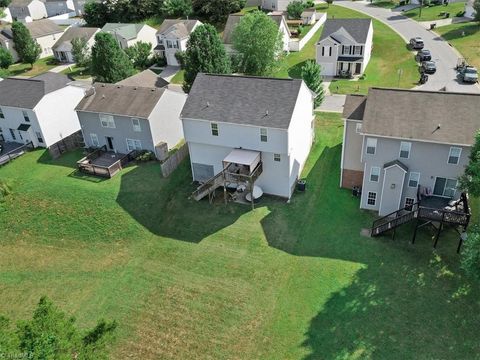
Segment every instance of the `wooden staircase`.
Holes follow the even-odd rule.
[[[221,172],[209,179],[204,183],[199,186],[192,194],[191,196],[194,200],[198,201],[208,195],[211,203],[212,199],[212,195],[217,188],[224,185],[224,179],[223,172]]]
[[[393,230],[398,227],[411,221],[417,217],[418,213],[418,203],[412,204],[410,211],[403,208],[387,215],[373,222],[371,230],[371,236],[373,237],[378,236],[390,230]]]

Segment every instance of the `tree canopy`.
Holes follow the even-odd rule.
[[[204,24],[199,26],[191,33],[184,56],[185,72],[183,87],[184,91],[188,93],[198,73],[201,72],[219,74],[227,74],[231,72],[230,60],[225,51],[225,49],[215,28],[209,24]]]
[[[150,43],[139,41],[132,46],[126,49],[125,51],[133,65],[137,68],[142,70],[148,67],[150,60],[151,54],[152,44]]]
[[[192,0],[165,0],[162,6],[163,13],[169,16],[178,17],[186,17],[190,15],[193,11]]]
[[[474,13],[474,18],[475,20],[480,22],[480,0],[474,0],[473,7],[475,14]]]
[[[307,6],[305,2],[302,0],[295,0],[291,2],[290,2],[287,7],[287,13],[289,18],[292,19],[301,19],[301,15],[304,10]]]
[[[462,255],[461,262],[461,266],[464,271],[470,276],[477,279],[480,279],[480,233],[478,227],[474,227],[472,231],[469,232],[467,237],[464,242],[461,254]]]
[[[86,67],[90,66],[90,60],[91,60],[88,47],[87,41],[85,38],[79,37],[80,38],[75,38],[71,40],[72,48],[72,53],[74,60],[78,66],[82,67]]]
[[[469,159],[469,163],[465,169],[464,175],[459,178],[460,184],[460,188],[475,197],[480,197],[480,132],[476,132],[475,141],[471,151]]]
[[[108,33],[98,32],[95,37],[95,43],[92,48],[91,63],[92,74],[94,75],[96,81],[111,83],[115,83],[133,75],[134,71],[132,63],[125,52],[121,49],[113,36]]]
[[[217,23],[224,21],[231,13],[239,12],[246,5],[246,0],[193,0],[193,8],[195,12],[208,18],[210,22]]]
[[[238,53],[238,71],[250,75],[266,75],[271,73],[282,51],[282,36],[278,26],[271,18],[271,17],[260,11],[255,11],[244,15],[235,28],[232,35],[234,48]]]
[[[315,93],[314,104],[315,108],[321,105],[324,99],[324,95],[323,80],[321,74],[321,66],[313,60],[308,60],[302,68],[302,78],[310,90]]]
[[[40,46],[32,37],[29,31],[23,23],[15,21],[12,25],[12,31],[14,46],[17,53],[21,61],[33,65],[38,60],[42,50]]]
[[[13,58],[10,52],[6,49],[2,47],[0,47],[0,68],[4,69],[8,69],[9,67],[13,62]]]

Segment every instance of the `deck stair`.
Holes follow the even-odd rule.
[[[375,221],[374,222],[371,229],[371,237],[378,236],[390,230],[393,230],[398,227],[411,221],[417,217],[418,213],[418,203],[411,205],[411,210],[407,210],[403,208],[387,215]]]
[[[215,190],[219,187],[224,185],[224,180],[223,171],[212,177],[202,184],[193,192],[191,196],[194,200],[198,201],[208,195],[211,203],[212,199],[212,196]]]

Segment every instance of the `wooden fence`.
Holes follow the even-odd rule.
[[[163,177],[168,177],[179,165],[185,158],[188,154],[188,147],[186,143],[180,147],[176,152],[172,154],[162,163],[161,164],[161,169]]]
[[[0,154],[0,166],[6,164],[16,158],[22,155],[27,151],[34,148],[34,146],[32,142],[30,142],[13,150],[9,152],[4,154]]]
[[[53,159],[57,159],[64,153],[84,146],[84,141],[83,136],[80,130],[50,146],[48,150],[50,154]]]

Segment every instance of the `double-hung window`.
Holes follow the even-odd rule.
[[[362,123],[356,123],[356,133],[361,133],[362,129]]]
[[[99,142],[97,134],[91,133],[90,136],[91,142],[93,147],[99,147]]]
[[[404,205],[405,210],[410,211],[413,209],[413,204],[415,203],[415,199],[413,198],[407,197],[405,200],[405,207]]]
[[[136,132],[141,132],[141,128],[140,121],[138,118],[132,118],[131,121],[132,119],[133,130]]]
[[[4,119],[5,118],[4,115],[3,111],[0,107],[0,119]]]
[[[107,128],[113,128],[117,127],[115,125],[114,119],[112,115],[100,114],[99,114],[101,125],[102,127]]]
[[[211,130],[212,136],[217,136],[219,135],[218,124],[216,123],[211,123]]]
[[[35,132],[36,134],[37,140],[39,143],[43,143],[43,141],[42,134],[39,132]]]
[[[370,181],[373,182],[377,182],[379,181],[380,173],[380,167],[373,166],[372,168],[371,166],[370,177]]]
[[[402,141],[400,144],[400,152],[399,157],[404,159],[408,159],[410,156],[411,147],[411,143]]]
[[[377,141],[377,139],[375,138],[367,138],[366,151],[367,154],[374,155],[376,151]]]
[[[459,162],[461,154],[462,149],[459,147],[450,147],[449,155],[448,160],[448,164],[452,164],[457,165]]]
[[[454,197],[456,191],[457,185],[457,180],[455,179],[447,179],[446,182],[444,192],[444,196],[449,197]]]
[[[416,172],[411,172],[409,176],[408,186],[413,188],[417,188],[419,184],[420,177],[420,173]]]
[[[267,142],[268,138],[267,133],[267,129],[265,128],[260,128],[260,138],[261,142]]]
[[[30,119],[28,113],[26,111],[22,111],[23,117],[26,122],[30,122]]]
[[[127,145],[127,150],[129,151],[136,150],[140,150],[142,149],[141,142],[140,140],[132,139],[126,139]]]
[[[376,205],[376,201],[377,193],[373,192],[368,192],[367,203],[367,204],[371,206],[375,206]]]
[[[281,161],[281,155],[279,154],[274,153],[274,161],[279,162]]]

